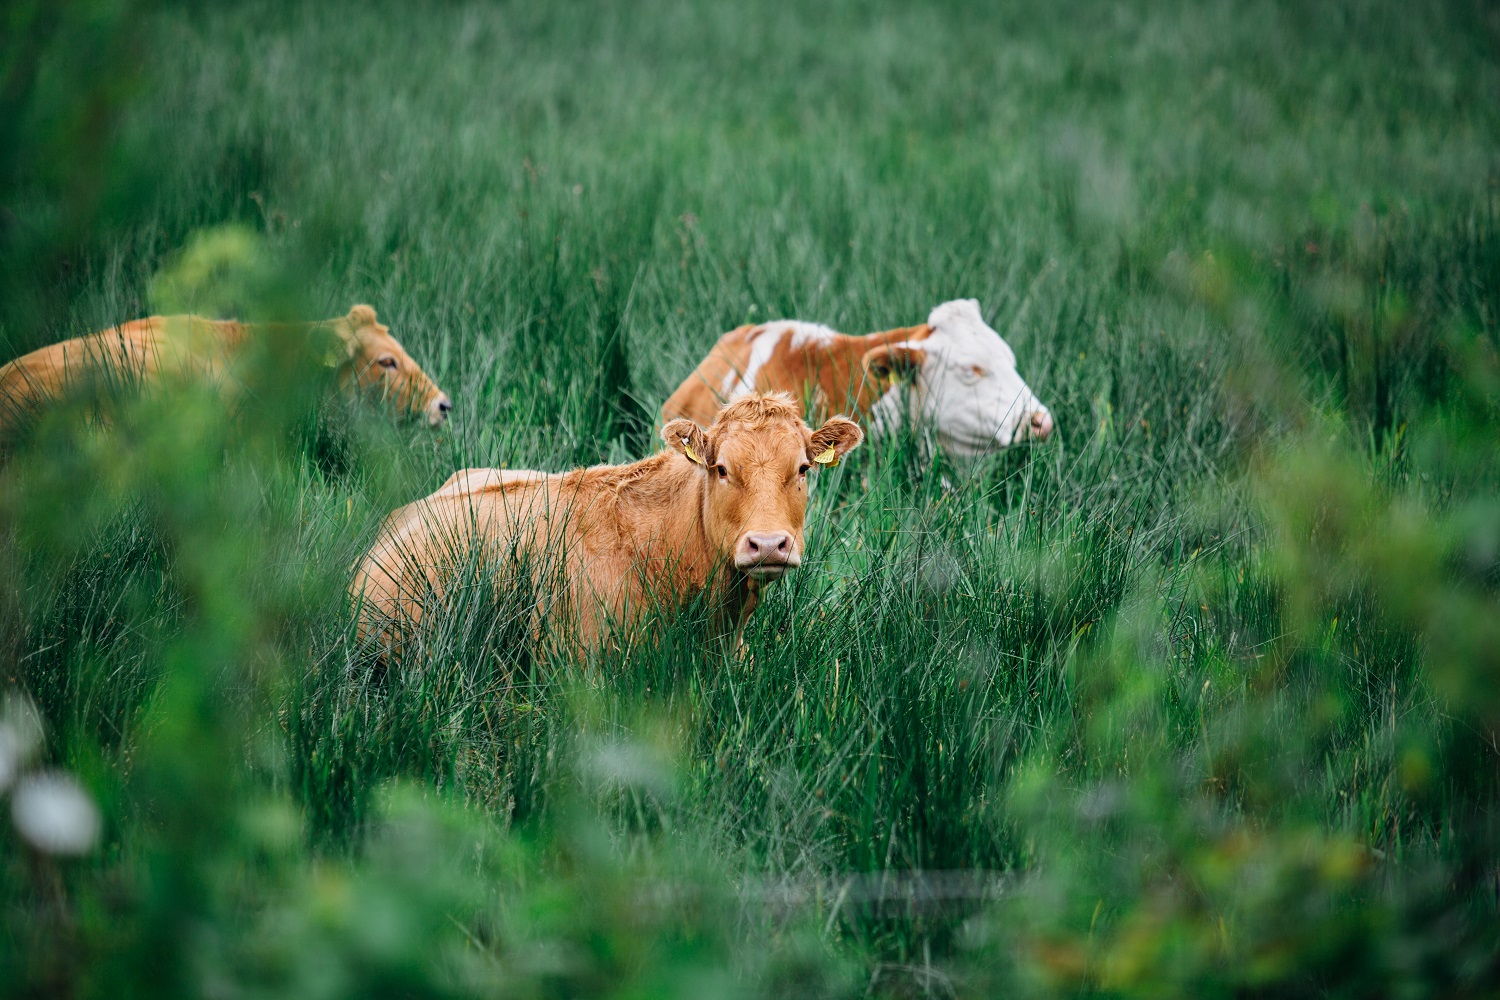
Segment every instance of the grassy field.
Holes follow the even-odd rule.
[[[0,66],[0,359],[168,307],[253,316],[334,316],[367,301],[456,403],[451,426],[437,435],[343,403],[311,410],[283,371],[260,372],[258,419],[229,419],[206,393],[142,401],[104,435],[51,424],[0,473],[0,671],[12,733],[34,706],[46,732],[31,764],[77,774],[104,818],[98,846],[78,859],[52,857],[0,824],[0,992],[12,995],[542,996],[1493,995],[1500,982],[1500,459],[1500,18],[1486,3],[1210,4],[330,3],[19,5]],[[747,321],[796,316],[857,333],[915,323],[953,297],[975,297],[1058,422],[1054,439],[963,466],[925,457],[918,434],[870,443],[815,486],[807,561],[756,611],[740,658],[704,644],[702,614],[659,620],[582,665],[532,657],[483,567],[419,652],[377,671],[355,643],[343,586],[382,517],[466,465],[559,469],[650,454],[657,408],[722,332]]]

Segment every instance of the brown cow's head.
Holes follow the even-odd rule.
[[[421,412],[430,427],[437,427],[445,421],[452,406],[450,398],[438,388],[389,332],[387,327],[378,323],[374,309],[367,305],[355,305],[345,317],[331,321],[329,325],[338,337],[343,349],[333,359],[338,368],[340,383],[386,399],[407,412]]]
[[[696,464],[707,481],[703,524],[709,541],[737,570],[757,580],[774,580],[800,564],[807,499],[807,474],[814,466],[834,464],[862,441],[863,433],[856,423],[843,417],[833,417],[815,432],[804,422],[792,397],[784,393],[746,396],[726,406],[706,431],[687,418],[669,421],[660,432],[667,444]]]

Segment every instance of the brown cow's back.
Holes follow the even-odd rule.
[[[728,401],[748,392],[787,392],[800,403],[806,418],[817,419],[838,411],[866,416],[886,387],[869,384],[861,365],[861,358],[874,347],[887,343],[922,340],[930,331],[926,324],[854,337],[820,325],[797,321],[779,321],[767,324],[743,326],[724,334],[695,370],[668,399],[662,409],[663,421],[681,416],[706,425]]]
[[[683,516],[695,501],[697,479],[690,464],[676,454],[663,453],[627,466],[602,466],[551,475],[527,470],[461,469],[430,496],[402,507],[386,518],[377,541],[357,569],[350,591],[361,603],[361,636],[381,635],[394,646],[435,607],[446,603],[456,567],[485,565],[512,584],[516,573],[525,573],[537,593],[553,594],[538,607],[533,633],[545,632],[572,647],[595,646],[609,622],[628,622],[648,606],[670,605],[705,582],[709,569],[697,523]]]
[[[203,343],[236,344],[243,338],[243,325],[232,321],[212,321],[197,317],[150,317],[39,349],[0,367],[0,437],[8,436],[26,421],[35,417],[47,404],[104,387],[129,388],[158,378],[168,369],[182,369],[194,348]],[[208,353],[208,365],[216,352]]]

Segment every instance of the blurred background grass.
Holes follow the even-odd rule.
[[[1500,302],[1500,19],[1488,4],[466,4],[78,3],[8,6],[0,94],[0,359],[153,312],[172,277],[195,276],[197,309],[256,318],[335,316],[368,301],[457,406],[438,437],[353,404],[323,404],[274,364],[258,375],[255,419],[231,420],[205,392],[144,400],[107,431],[48,425],[0,472],[0,678],[39,706],[47,741],[34,762],[77,773],[105,817],[99,848],[81,860],[54,859],[5,831],[0,988],[16,994],[458,995],[1490,995],[1495,988],[1497,871]],[[869,445],[815,490],[809,562],[756,613],[743,660],[705,649],[691,612],[583,665],[533,660],[481,599],[462,601],[401,665],[373,672],[354,643],[342,586],[382,515],[469,464],[556,469],[648,454],[655,409],[721,332],[745,321],[795,315],[856,333],[919,322],[938,301],[975,296],[1059,421],[1055,440],[959,470],[902,439]],[[194,269],[195,235],[230,225],[255,234],[244,255]]]

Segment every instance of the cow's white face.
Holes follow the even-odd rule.
[[[875,421],[888,428],[898,424],[908,415],[918,415],[937,434],[941,448],[952,456],[972,457],[1028,440],[1043,441],[1053,430],[1052,414],[1037,398],[1017,372],[1015,355],[1007,343],[982,319],[976,299],[950,301],[933,309],[927,321],[932,333],[927,338],[879,348],[866,354],[865,367],[873,378],[893,383],[875,408]]]

